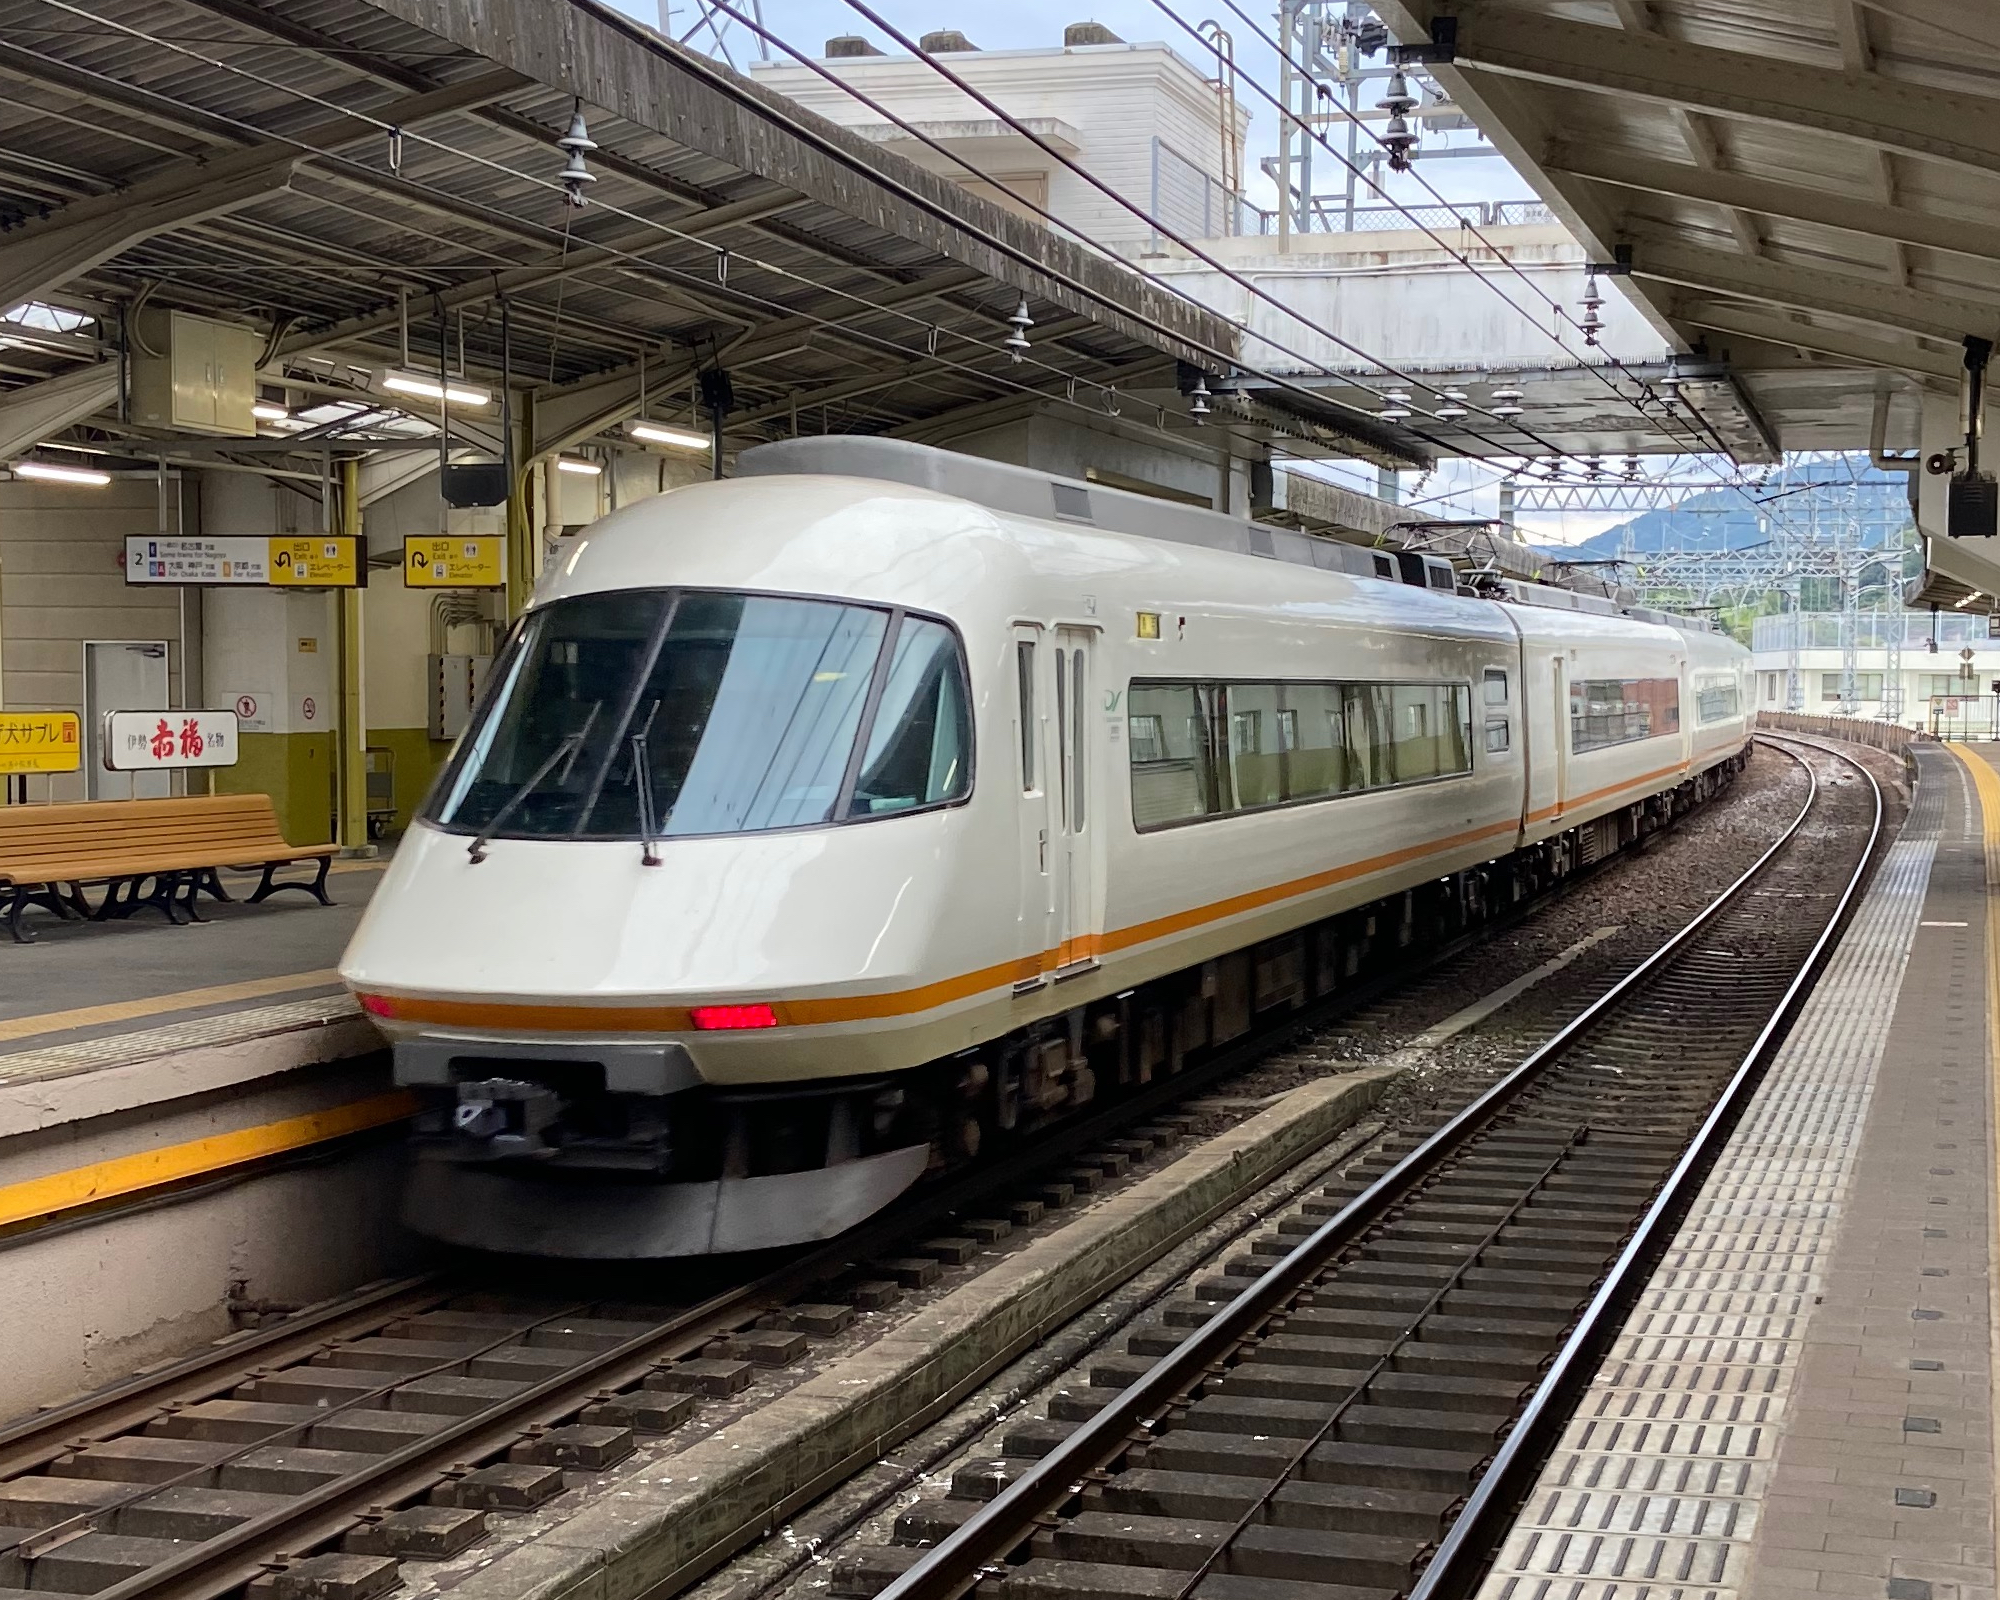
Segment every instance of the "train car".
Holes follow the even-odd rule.
[[[1463,927],[1655,825],[1742,762],[1745,707],[1692,743],[1682,708],[1743,652],[1654,620],[1461,596],[1378,574],[1377,552],[890,440],[803,440],[746,451],[736,479],[686,488],[610,515],[561,548],[491,674],[486,698],[396,855],[347,952],[341,974],[393,1042],[396,1077],[423,1098],[406,1214],[419,1230],[458,1245],[542,1255],[642,1258],[744,1250],[833,1236],[933,1171],[1247,1034],[1260,1019],[1331,991],[1420,937]]]

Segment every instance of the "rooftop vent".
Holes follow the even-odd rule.
[[[1064,44],[1065,48],[1098,45],[1117,45],[1125,42],[1105,25],[1094,21],[1069,24],[1064,31]]]
[[[862,57],[882,56],[883,52],[863,36],[850,34],[830,38],[825,42],[825,58]]]
[[[926,33],[920,36],[920,46],[923,51],[933,54],[977,52],[978,48],[961,32],[955,29],[946,29]]]

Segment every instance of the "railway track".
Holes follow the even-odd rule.
[[[1309,1008],[1174,1078],[1037,1138],[1037,1147],[944,1183],[858,1231],[691,1305],[667,1308],[470,1295],[443,1274],[395,1282],[230,1341],[77,1402],[0,1426],[0,1600],[14,1590],[95,1594],[99,1600],[212,1600],[252,1585],[270,1600],[368,1600],[396,1586],[400,1560],[449,1557],[481,1538],[488,1513],[527,1512],[564,1488],[564,1469],[606,1469],[633,1452],[635,1435],[674,1429],[702,1397],[734,1393],[754,1367],[798,1359],[810,1337],[836,1334],[870,1293],[893,1293],[889,1277],[917,1287],[926,1235],[941,1230],[988,1237],[1172,1142],[1180,1124],[1170,1106],[1491,935],[1491,927],[1438,948],[1426,960]]]
[[[949,1496],[912,1506],[896,1522],[896,1546],[850,1554],[834,1570],[833,1593],[896,1600],[955,1600],[976,1585],[995,1600],[1241,1600],[1269,1582],[1289,1600],[1445,1600],[1471,1594],[1509,1520],[1831,946],[1880,844],[1882,794],[1864,767],[1838,751],[1802,740],[1773,741],[1815,776],[1806,804],[1778,843],[1685,929],[1473,1103],[1431,1132],[1393,1137],[1232,1260],[1137,1324],[1122,1354],[1095,1359],[1034,1418],[1001,1429],[996,1453],[970,1459],[953,1474]]]

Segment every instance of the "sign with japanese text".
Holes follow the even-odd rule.
[[[270,583],[277,586],[324,587],[355,587],[364,583],[365,561],[359,539],[342,536],[276,538],[269,540]]]
[[[366,567],[364,546],[358,538],[343,535],[175,537],[149,535],[126,538],[125,579],[129,585],[355,587],[365,584]]]
[[[233,711],[195,710],[110,712],[105,718],[104,765],[112,771],[132,771],[235,766],[239,756],[238,719]]]
[[[81,719],[72,712],[0,712],[0,774],[75,772],[81,768]]]
[[[410,588],[504,588],[505,539],[502,534],[445,536],[409,536],[404,539],[404,583]]]

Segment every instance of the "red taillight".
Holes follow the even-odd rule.
[[[372,1015],[380,1017],[390,1017],[394,1015],[393,1002],[387,997],[367,994],[363,994],[358,997],[363,1010]]]
[[[766,1003],[755,1004],[698,1006],[691,1009],[691,1019],[695,1029],[707,1031],[717,1030],[773,1028],[779,1024],[773,1006]]]

